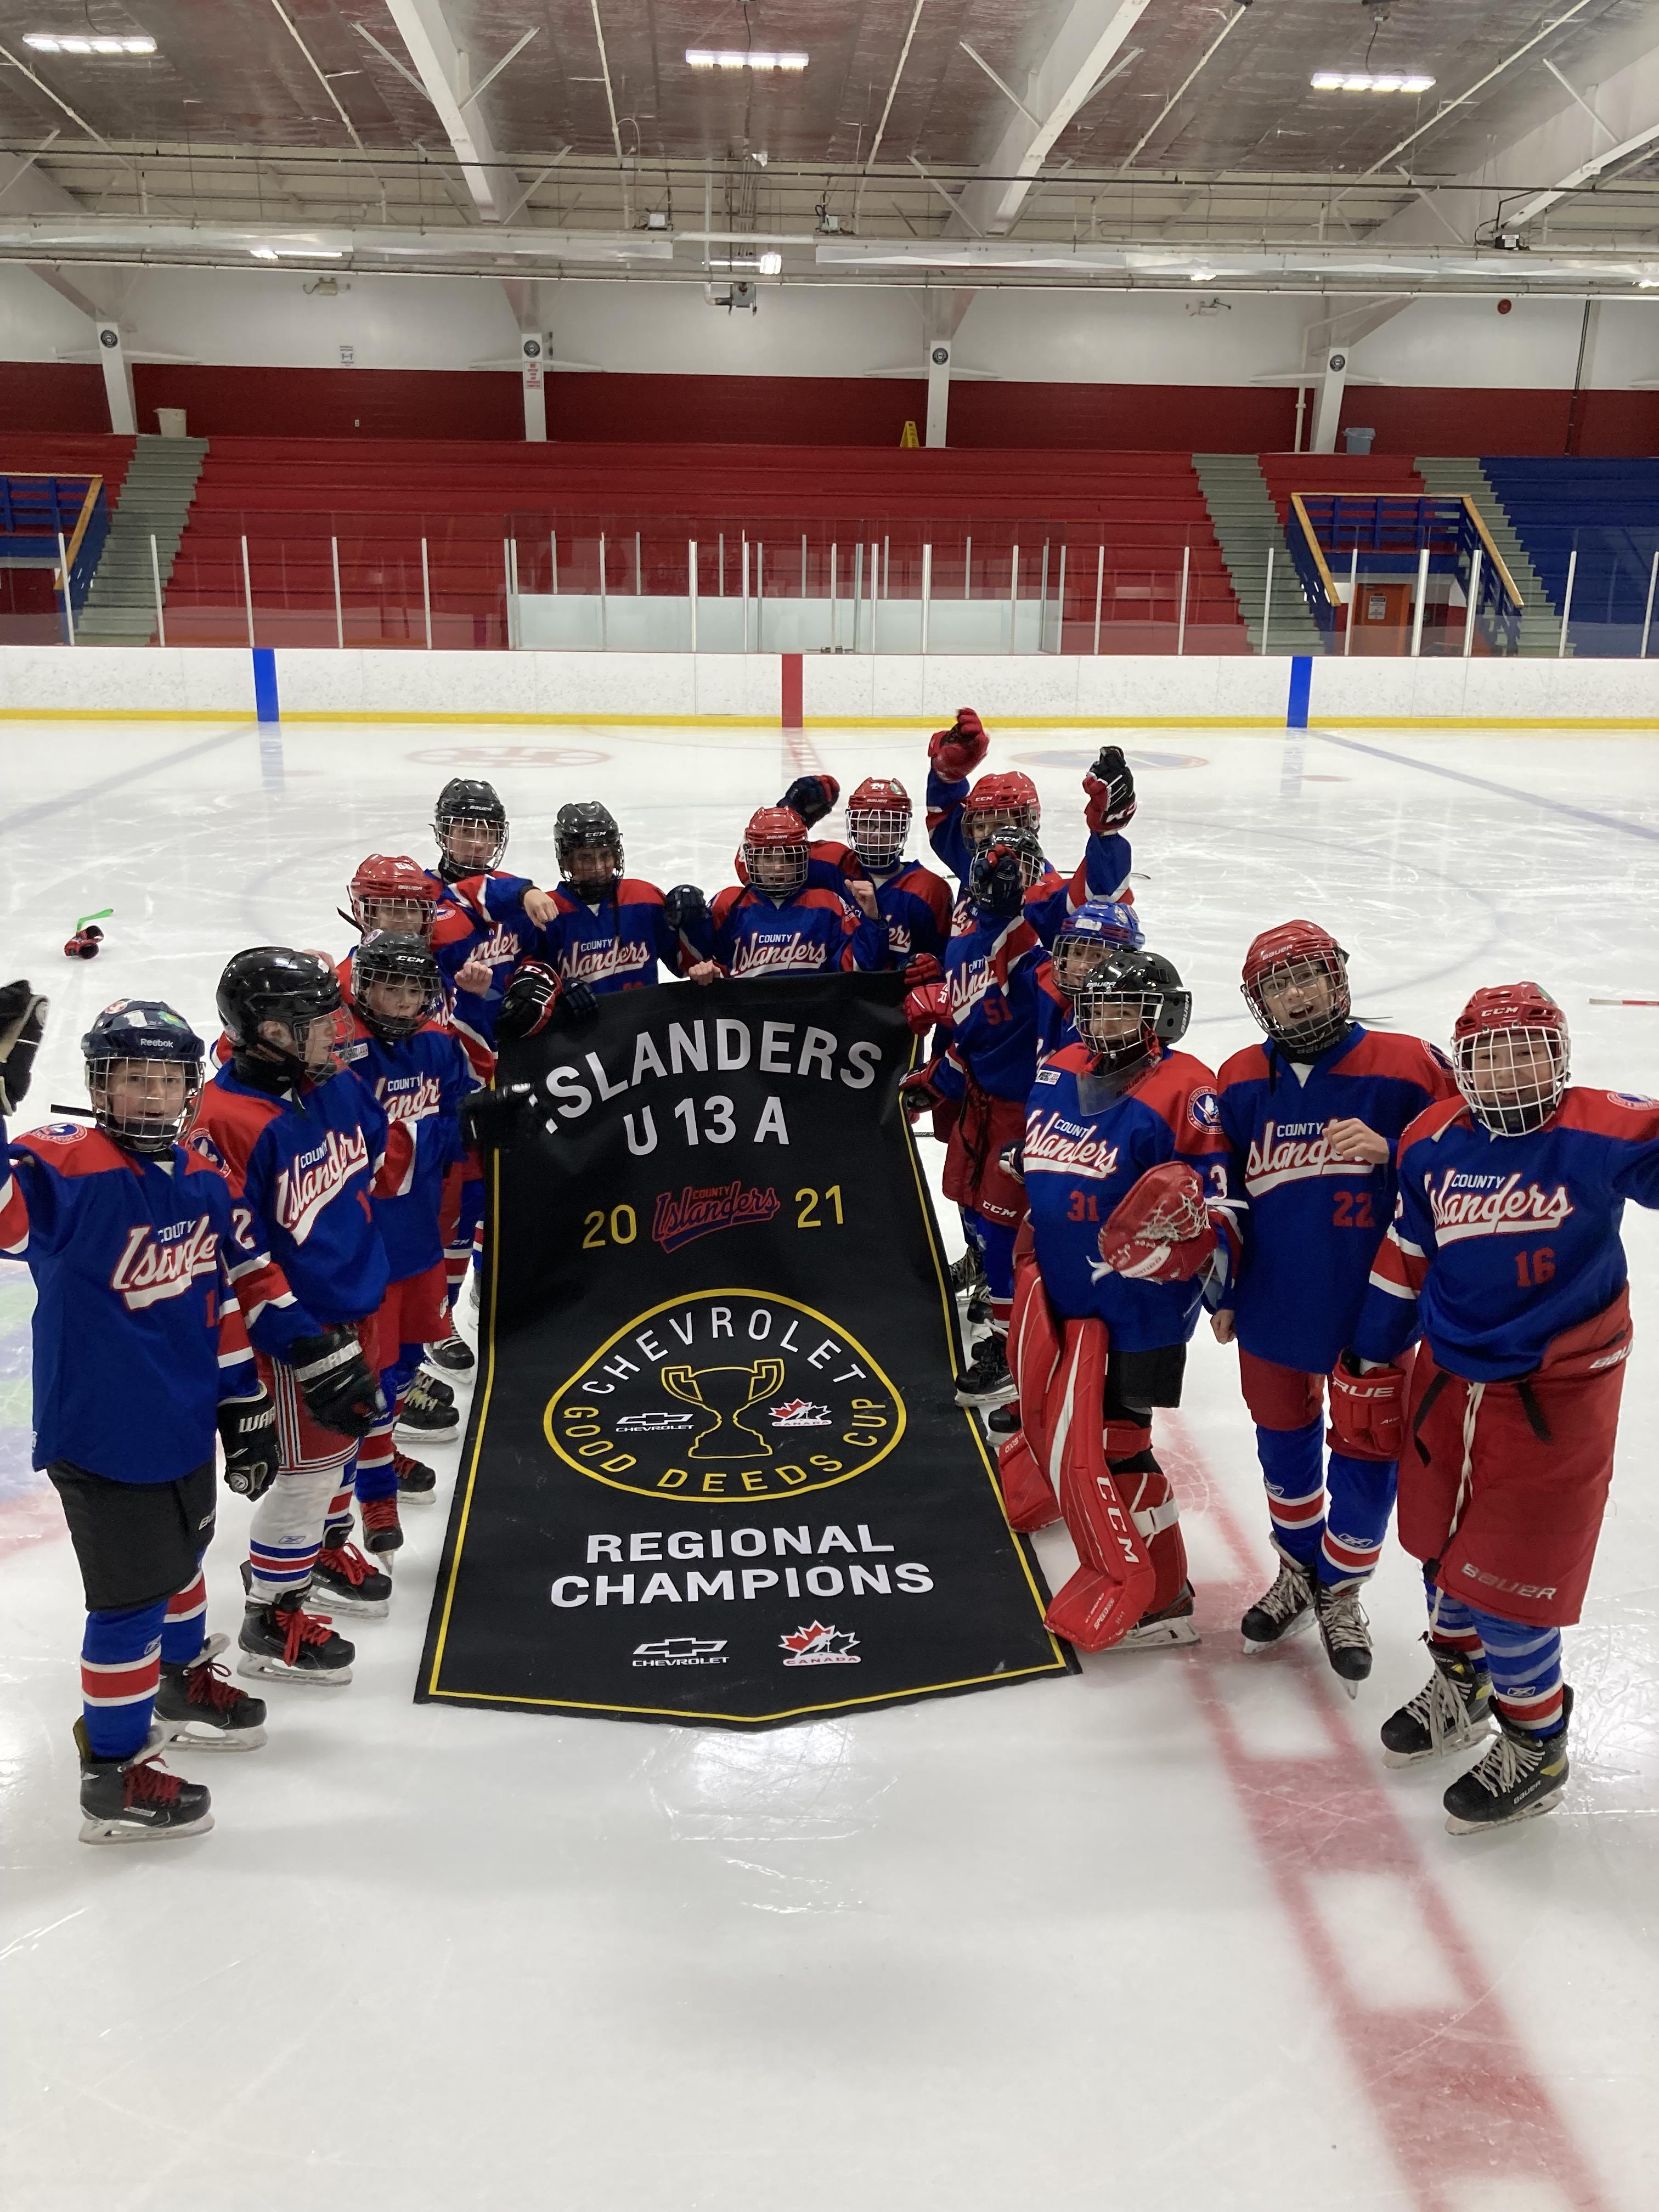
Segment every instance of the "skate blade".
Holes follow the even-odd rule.
[[[1556,1808],[1561,1802],[1566,1785],[1563,1783],[1542,1798],[1522,1810],[1497,1820],[1468,1821],[1449,1813],[1445,1821],[1446,1832],[1455,1835],[1482,1834],[1499,1832],[1547,1813]]]
[[[210,1810],[191,1823],[152,1827],[136,1826],[132,1822],[101,1820],[92,1818],[83,1818],[79,1838],[83,1844],[100,1845],[161,1843],[204,1833],[215,1826],[215,1818]]]
[[[1256,1641],[1246,1637],[1241,1638],[1243,1653],[1248,1656],[1256,1656],[1281,1649],[1293,1638],[1303,1633],[1312,1626],[1314,1616],[1310,1609],[1295,1617],[1276,1638]]]
[[[332,1618],[349,1615],[353,1620],[367,1620],[387,1618],[391,1600],[354,1601],[340,1597],[330,1593],[325,1595],[319,1593],[314,1603],[306,1603],[304,1608],[308,1613]]]
[[[1492,1733],[1492,1723],[1488,1723],[1478,1729],[1459,1732],[1456,1735],[1445,1738],[1439,1746],[1418,1752],[1399,1752],[1385,1749],[1382,1753],[1383,1765],[1395,1771],[1436,1763],[1440,1759],[1480,1747]]]
[[[345,1686],[351,1681],[353,1669],[349,1667],[327,1671],[290,1669],[276,1662],[267,1662],[252,1654],[244,1654],[238,1664],[237,1674],[251,1680],[329,1688]]]
[[[435,1484],[432,1489],[416,1491],[400,1489],[398,1494],[400,1510],[410,1505],[427,1507],[437,1503],[438,1492]]]
[[[1095,1656],[1104,1658],[1137,1650],[1194,1646],[1201,1642],[1200,1635],[1190,1618],[1136,1627]]]
[[[1006,1387],[978,1392],[969,1392],[958,1389],[953,1393],[955,1402],[959,1406],[970,1408],[988,1409],[1012,1401],[1018,1397],[1018,1387],[1011,1381]]]
[[[192,1722],[180,1724],[170,1741],[174,1747],[190,1752],[234,1753],[254,1750],[265,1745],[267,1738],[264,1725],[238,1730],[214,1729]],[[192,1733],[192,1729],[202,1725],[202,1733]]]

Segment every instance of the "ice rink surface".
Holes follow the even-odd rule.
[[[1574,1772],[1561,1810],[1495,1838],[1449,1838],[1438,1800],[1453,1771],[1384,1774],[1376,1728],[1425,1676],[1416,1567],[1391,1548],[1370,1594],[1377,1668],[1351,1705],[1312,1640],[1246,1662],[1237,1617],[1270,1577],[1265,1510],[1233,1359],[1200,1328],[1182,1409],[1158,1436],[1182,1498],[1205,1639],[1196,1650],[1085,1660],[1081,1676],[756,1735],[416,1706],[410,1698],[458,1450],[439,1447],[440,1508],[409,1509],[391,1619],[352,1625],[357,1679],[342,1695],[270,1686],[270,1745],[244,1761],[179,1754],[173,1765],[215,1790],[216,1832],[163,1848],[91,1851],[78,1844],[74,1748],[81,1594],[56,1498],[28,1466],[28,1277],[0,1275],[0,2202],[21,2212],[191,2204],[246,2212],[281,2201],[421,2212],[554,2205],[625,2212],[755,2212],[781,2205],[1000,2212],[1045,2203],[1149,2212],[1613,2212],[1652,2208],[1659,1874],[1659,1234],[1635,1212],[1626,1220],[1638,1321],[1613,1497],[1584,1624],[1566,1637]],[[566,799],[602,798],[623,823],[630,873],[720,886],[744,819],[805,765],[925,780],[917,733],[730,731],[7,724],[4,974],[27,973],[55,1002],[22,1127],[82,1095],[76,1041],[94,1012],[119,994],[165,995],[207,1031],[223,959],[262,940],[344,949],[347,875],[374,848],[431,857],[430,799],[454,773],[493,779],[514,822],[507,864],[550,882],[552,817]],[[1659,1091],[1659,1011],[1590,1007],[1591,995],[1658,995],[1659,747],[1642,735],[1159,731],[1121,734],[1139,779],[1134,890],[1152,945],[1175,957],[1196,999],[1189,1047],[1212,1066],[1255,1034],[1237,991],[1241,954],[1259,927],[1306,914],[1350,947],[1357,1013],[1440,1040],[1474,985],[1533,976],[1566,1006],[1580,1083]],[[1045,848],[1068,866],[1083,846],[1079,781],[1097,736],[994,731],[990,766],[1028,768],[1043,792]],[[208,1571],[212,1625],[235,1632],[246,1509],[226,1497]],[[106,952],[85,967],[60,954],[76,918],[110,906]],[[1038,1542],[1052,1580],[1071,1559],[1052,1532]]]

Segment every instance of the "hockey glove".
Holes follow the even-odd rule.
[[[685,884],[672,887],[663,895],[663,912],[669,927],[678,933],[705,921],[708,913],[707,902],[702,890],[694,884]]]
[[[1098,1247],[1106,1270],[1134,1279],[1164,1282],[1187,1281],[1202,1272],[1217,1248],[1218,1236],[1204,1201],[1203,1184],[1194,1169],[1178,1161],[1168,1161],[1143,1173],[1099,1232]]]
[[[509,982],[496,1016],[495,1030],[498,1039],[516,1040],[538,1034],[547,1025],[561,993],[561,981],[555,970],[541,963],[524,962]]]
[[[49,1000],[33,993],[26,979],[0,987],[0,1113],[13,1111],[22,1102],[29,1089],[33,1062],[43,1036]]]
[[[841,786],[836,779],[825,774],[799,776],[791,783],[778,803],[781,808],[793,810],[809,828],[823,819],[838,802]]]
[[[1396,1365],[1380,1365],[1361,1374],[1358,1361],[1352,1352],[1343,1352],[1330,1376],[1331,1441],[1336,1448],[1353,1457],[1380,1461],[1397,1461],[1405,1439],[1405,1402],[1408,1377],[1406,1370]]]
[[[1106,745],[1083,781],[1087,799],[1085,818],[1091,833],[1100,834],[1121,829],[1134,816],[1137,805],[1133,777],[1120,746]]]
[[[1024,1180],[1023,1163],[1023,1140],[1018,1140],[1005,1146],[999,1154],[999,1164],[1003,1173],[1013,1180],[1023,1183]]]
[[[909,991],[903,1003],[907,1022],[913,1034],[920,1037],[937,1024],[949,1023],[951,1012],[949,987],[941,981],[923,985]]]
[[[951,1103],[934,1079],[937,1065],[936,1061],[915,1071],[902,1078],[899,1086],[900,1103],[908,1118],[914,1123],[927,1112]]]
[[[257,1397],[222,1402],[218,1409],[218,1428],[225,1455],[224,1481],[228,1490],[253,1502],[261,1497],[276,1477],[278,1455],[275,1409],[263,1389]]]
[[[308,1414],[318,1425],[340,1436],[360,1439],[370,1434],[386,1410],[382,1393],[363,1356],[356,1332],[349,1327],[335,1326],[316,1336],[296,1339],[289,1349],[289,1360]]]
[[[535,1109],[536,1092],[531,1085],[518,1085],[474,1091],[460,1102],[458,1112],[463,1143],[485,1150],[501,1149],[514,1144],[530,1128]]]
[[[921,986],[937,984],[944,975],[941,964],[936,957],[930,954],[920,954],[911,957],[903,972],[907,989],[914,990]]]
[[[949,783],[965,780],[987,756],[989,740],[976,714],[970,708],[959,709],[953,727],[935,732],[929,742],[929,759],[941,778]]]
[[[560,1026],[568,1029],[577,1029],[587,1026],[599,1018],[599,1001],[592,987],[579,979],[566,982],[558,1000],[556,1012]]]
[[[973,903],[998,920],[1014,920],[1023,915],[1025,893],[1023,857],[1019,851],[994,841],[975,861],[972,887]]]

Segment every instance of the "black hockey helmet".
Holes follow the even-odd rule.
[[[596,801],[572,802],[561,807],[556,818],[554,836],[556,853],[562,876],[585,898],[599,897],[620,879],[623,866],[623,848],[620,828],[608,808]],[[575,854],[583,850],[609,850],[613,858],[610,868],[577,874],[573,865]]]
[[[455,882],[498,866],[508,842],[509,827],[505,805],[494,787],[485,780],[457,777],[451,780],[438,796],[432,825],[441,854],[439,873],[444,882]],[[487,849],[481,838],[473,854],[458,859],[451,851],[451,833],[461,827],[495,833]]]
[[[1009,920],[1023,912],[1024,893],[1041,879],[1047,866],[1036,833],[1029,828],[1012,826],[1000,829],[973,857],[967,887],[969,902],[985,913]]]
[[[1113,947],[1086,977],[1074,1000],[1074,1018],[1079,1036],[1112,1073],[1124,1073],[1156,1057],[1158,1045],[1174,1045],[1186,1035],[1191,1017],[1191,997],[1171,960],[1142,945]]]
[[[291,1047],[317,1019],[338,1014],[342,1003],[338,978],[324,955],[276,946],[250,947],[233,957],[221,975],[216,1000],[224,1030],[234,1049],[276,1065],[293,1081],[308,1073],[317,1078],[325,1071],[323,1060],[312,1061]],[[290,1035],[290,1049],[261,1035],[261,1026],[268,1022],[286,1025]]]
[[[97,1125],[126,1150],[151,1156],[166,1156],[179,1140],[193,1114],[203,1087],[204,1043],[182,1016],[161,1000],[120,1000],[101,1011],[81,1041],[88,1090]],[[115,1095],[113,1078],[122,1067],[130,1072],[119,1098]],[[182,1073],[183,1088],[176,1091],[167,1079],[175,1069]]]
[[[376,932],[363,939],[352,955],[352,998],[361,1019],[374,1036],[386,1042],[408,1038],[436,1013],[441,1000],[441,981],[436,962],[423,939],[409,933]],[[417,986],[421,995],[416,1007],[407,1015],[389,1017],[375,1010],[369,1002],[369,988],[377,981],[409,983]]]

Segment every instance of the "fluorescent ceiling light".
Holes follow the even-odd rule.
[[[1638,289],[1659,289],[1659,276],[1644,276],[1638,279]]]
[[[1219,273],[1216,270],[1206,268],[1195,268],[1188,271],[1189,281],[1199,283],[1212,282]]]
[[[799,72],[808,67],[809,57],[805,52],[791,52],[688,49],[684,54],[688,65],[698,69],[776,70]]]
[[[343,251],[305,246],[272,247],[268,246],[256,246],[249,249],[252,257],[265,261],[273,261],[285,258],[295,258],[304,259],[341,259],[345,258]]]
[[[34,51],[45,53],[66,53],[80,55],[122,56],[153,54],[156,50],[155,39],[147,35],[119,36],[38,33],[26,33],[22,43]]]
[[[1321,70],[1314,73],[1310,81],[1311,88],[1322,91],[1340,90],[1366,93],[1401,92],[1409,94],[1419,94],[1431,88],[1436,81],[1431,75],[1389,72],[1373,74],[1361,70],[1351,71]]]
[[[756,264],[758,273],[773,276],[781,274],[782,267],[782,254],[776,251],[766,251],[760,255]]]

